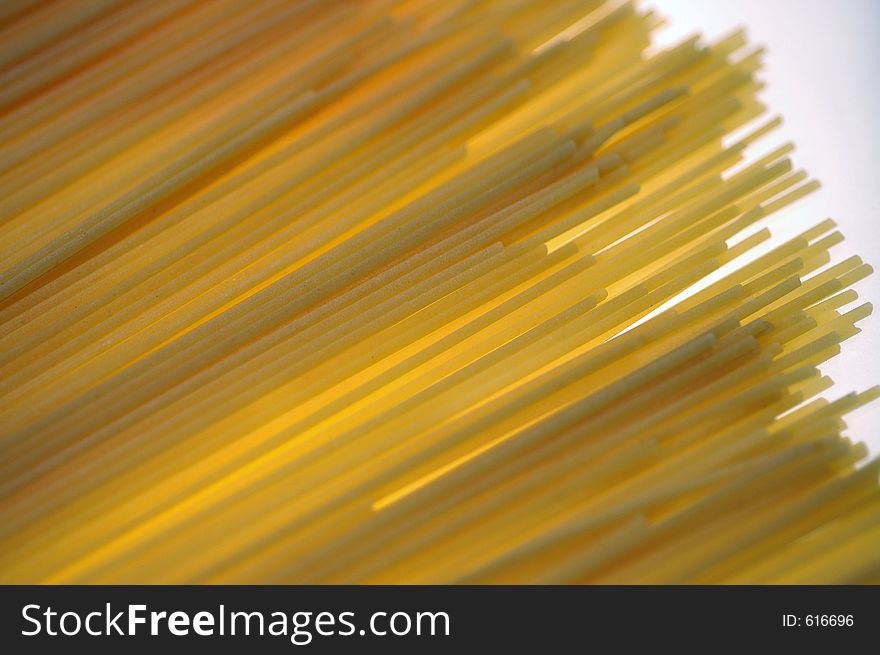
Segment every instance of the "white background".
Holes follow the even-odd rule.
[[[756,144],[753,154],[762,154],[789,140],[795,141],[794,164],[822,183],[823,188],[784,210],[765,223],[774,234],[774,244],[828,217],[834,218],[847,240],[832,250],[833,263],[855,254],[880,270],[880,110],[880,0],[650,0],[641,6],[653,9],[668,22],[657,34],[657,45],[668,45],[699,32],[711,39],[725,35],[737,27],[745,27],[751,44],[766,46],[765,66],[759,77],[767,84],[759,97],[769,110],[765,117],[780,113],[785,124]],[[880,272],[856,285],[861,300],[845,310],[867,301],[873,303],[876,313],[858,324],[863,332],[843,343],[843,353],[821,367],[836,383],[824,396],[834,398],[853,390],[862,391],[880,382]],[[880,454],[880,400],[847,416],[849,437],[868,444],[873,456]]]

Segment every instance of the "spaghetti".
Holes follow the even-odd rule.
[[[832,382],[819,371],[871,312],[850,287],[872,271],[858,256],[832,264],[829,250],[843,239],[829,218],[755,256],[771,235],[760,222],[819,187],[789,160],[790,143],[749,161],[746,151],[779,125],[756,99],[761,51],[749,49],[740,31],[708,45],[696,36],[659,53],[648,49],[659,18],[635,5],[579,0],[326,2],[269,0],[24,2],[0,8],[0,498],[0,578],[5,582],[809,583],[880,581],[880,464],[844,435],[843,416],[880,395],[878,388],[824,400]]]

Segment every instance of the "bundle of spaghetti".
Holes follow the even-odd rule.
[[[762,222],[819,187],[790,160],[791,143],[751,154],[779,124],[758,101],[761,55],[738,31],[710,44],[696,36],[662,51],[650,46],[661,19],[640,6],[591,0],[402,0],[337,2],[268,0],[20,2],[0,6],[0,143],[0,579],[5,582],[831,583],[880,581],[880,463],[845,435],[844,416],[880,395],[880,388],[840,395],[820,370],[871,312],[851,287],[872,271],[857,255],[833,264],[829,251],[843,240],[833,220],[805,220],[797,237],[777,243]]]

